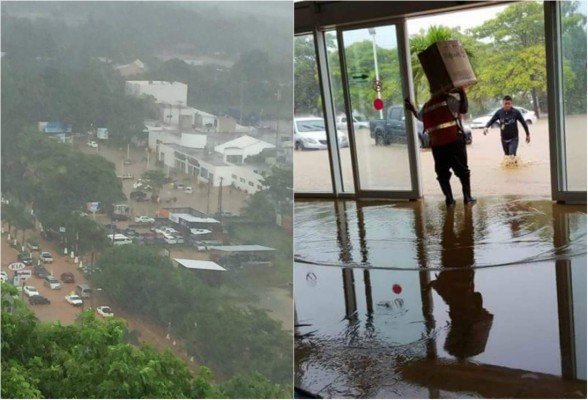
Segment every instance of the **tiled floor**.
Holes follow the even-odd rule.
[[[461,204],[449,212],[441,202],[390,203],[322,202],[300,202],[296,204],[295,234],[296,386],[320,397],[355,398],[530,398],[586,398],[586,207],[557,205],[547,201],[510,197],[482,198],[476,205],[465,207]]]

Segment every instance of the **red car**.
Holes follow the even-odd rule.
[[[75,278],[72,272],[65,272],[61,274],[61,280],[65,283],[75,283]]]

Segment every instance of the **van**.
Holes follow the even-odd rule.
[[[109,240],[116,246],[120,245],[133,244],[132,239],[122,234],[111,234],[107,235]]]
[[[85,284],[78,284],[76,287],[76,292],[79,297],[84,298],[90,298],[91,296],[92,290],[89,285]]]
[[[61,283],[54,277],[55,276],[49,275],[44,278],[44,285],[48,287],[53,290],[56,289],[61,289]]]

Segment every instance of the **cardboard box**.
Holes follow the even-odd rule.
[[[418,55],[419,60],[428,79],[431,93],[434,95],[450,91],[457,88],[463,88],[471,86],[477,83],[476,77],[469,61],[469,59],[462,44],[456,40],[436,42]]]

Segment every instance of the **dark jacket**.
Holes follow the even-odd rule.
[[[490,127],[494,122],[498,121],[500,122],[501,138],[504,140],[510,140],[514,138],[518,138],[518,129],[517,120],[521,123],[524,128],[527,135],[529,135],[529,129],[523,117],[521,112],[517,109],[513,107],[510,111],[506,111],[502,108],[497,111],[486,125],[486,128]]]

